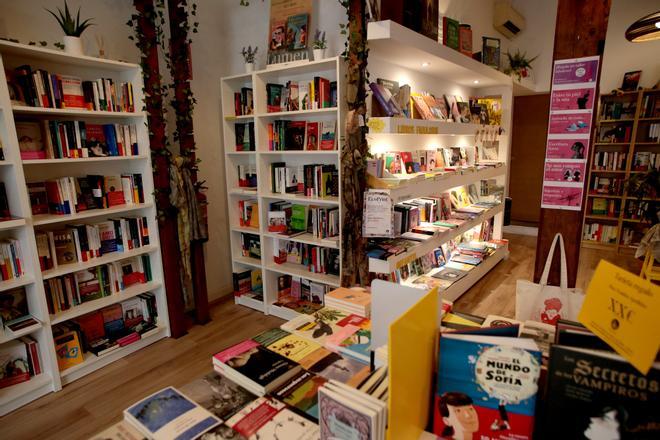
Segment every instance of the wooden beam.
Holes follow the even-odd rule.
[[[553,60],[567,59],[598,55],[602,55],[606,34],[611,0],[559,0],[557,14]],[[582,221],[586,192],[586,188],[583,194],[582,211],[573,211],[550,209],[541,209],[536,252],[534,281],[538,283],[554,235],[558,232],[562,233],[565,241],[568,271],[568,287],[574,287],[576,282],[582,233]],[[553,269],[550,274],[549,284],[559,285],[559,253],[557,249],[554,258]],[[590,144],[593,149],[594,131],[592,131]],[[592,117],[592,128],[595,124],[596,110]],[[595,93],[598,94],[598,86]],[[598,80],[600,79],[600,68]]]
[[[165,289],[166,293],[171,336],[177,338],[186,334],[186,322],[184,313],[183,296],[179,275],[180,265],[179,244],[177,238],[177,219],[169,198],[170,187],[169,160],[165,154],[166,148],[166,127],[163,111],[163,97],[161,91],[158,54],[158,37],[155,23],[156,13],[153,0],[134,0],[134,6],[138,14],[138,29],[136,43],[141,50],[141,64],[143,72],[146,110],[148,114],[150,148],[152,152],[154,185],[156,192],[155,196],[158,213],[159,232]]]

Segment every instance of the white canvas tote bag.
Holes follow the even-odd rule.
[[[576,321],[584,299],[584,292],[580,289],[568,289],[567,284],[567,265],[563,238],[561,234],[557,233],[553,240],[539,284],[524,280],[517,280],[516,289],[516,299],[515,318],[522,321],[531,320],[555,325],[559,319],[566,319]],[[560,286],[551,286],[547,285],[550,270],[557,242],[559,242],[561,267],[560,278]]]

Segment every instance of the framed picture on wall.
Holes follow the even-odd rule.
[[[637,89],[640,79],[642,70],[627,72],[624,74],[621,89],[624,91],[634,91]]]

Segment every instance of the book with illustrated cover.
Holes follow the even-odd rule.
[[[45,147],[45,139],[46,133],[43,128],[42,124],[36,121],[18,121],[15,123],[16,133],[18,139],[21,159],[25,160],[44,159],[47,157]]]
[[[186,440],[195,438],[221,423],[221,420],[174,388],[168,387],[153,394],[131,406],[124,411],[124,419],[149,438],[156,440],[175,439]]]
[[[11,340],[0,345],[0,389],[8,387],[19,383],[28,381],[30,378],[30,374],[28,358],[28,354],[25,343],[18,340]]]
[[[265,346],[270,350],[283,356],[295,362],[298,362],[311,353],[320,348],[320,345],[316,343],[300,337],[296,335],[290,334]]]
[[[29,315],[28,305],[25,287],[18,287],[1,292],[0,293],[0,325],[3,321],[5,323]]]
[[[326,387],[319,388],[319,417],[321,436],[322,439],[346,438],[346,432],[353,432],[354,438],[369,440],[379,438],[376,433],[378,433],[377,412],[368,407],[361,405],[361,401],[352,396],[337,392],[336,390]]]
[[[460,49],[459,43],[460,39],[459,32],[459,21],[453,19],[443,15],[442,22],[442,44],[453,49],[458,50]]]
[[[226,421],[226,425],[230,427],[245,437],[250,439],[271,440],[315,440],[319,438],[319,432],[318,425],[286,408],[285,404],[274,399],[262,397],[252,402],[232,417]]]
[[[220,352],[213,356],[213,365],[216,370],[242,386],[256,394],[263,395],[280,386],[300,371],[300,366],[281,355],[268,350],[260,346],[258,342],[251,340],[247,340]]]
[[[466,276],[468,273],[460,270],[444,267],[439,271],[432,275],[435,278],[452,282],[452,283],[457,281]]]
[[[458,438],[521,439],[532,439],[538,387],[537,383],[541,369],[541,354],[535,342],[527,339],[445,333],[441,336],[436,389],[434,398],[433,429],[435,434],[444,438]]]
[[[320,123],[321,135],[319,147],[320,150],[335,150],[337,142],[336,137],[336,121],[324,121]]]
[[[299,374],[281,388],[273,392],[273,396],[285,403],[307,414],[318,420],[318,389],[328,381],[324,378],[313,374],[307,371],[301,371]]]
[[[660,437],[660,363],[655,362],[646,376],[642,375],[628,362],[616,354],[603,351],[558,345],[553,345],[550,350],[545,415],[538,432],[543,432],[545,438],[630,439],[656,439]],[[555,422],[562,419],[561,424]]]
[[[257,398],[257,396],[220,374],[214,372],[206,375],[181,387],[181,392],[187,396],[220,419],[225,421],[243,408],[249,403]]]
[[[321,122],[307,122],[306,134],[305,147],[306,150],[318,150],[320,143],[320,128]]]

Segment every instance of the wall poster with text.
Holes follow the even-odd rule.
[[[589,154],[590,140],[600,57],[593,56],[575,59],[557,60],[554,64],[547,138],[542,199],[542,208],[554,209],[581,210]]]

